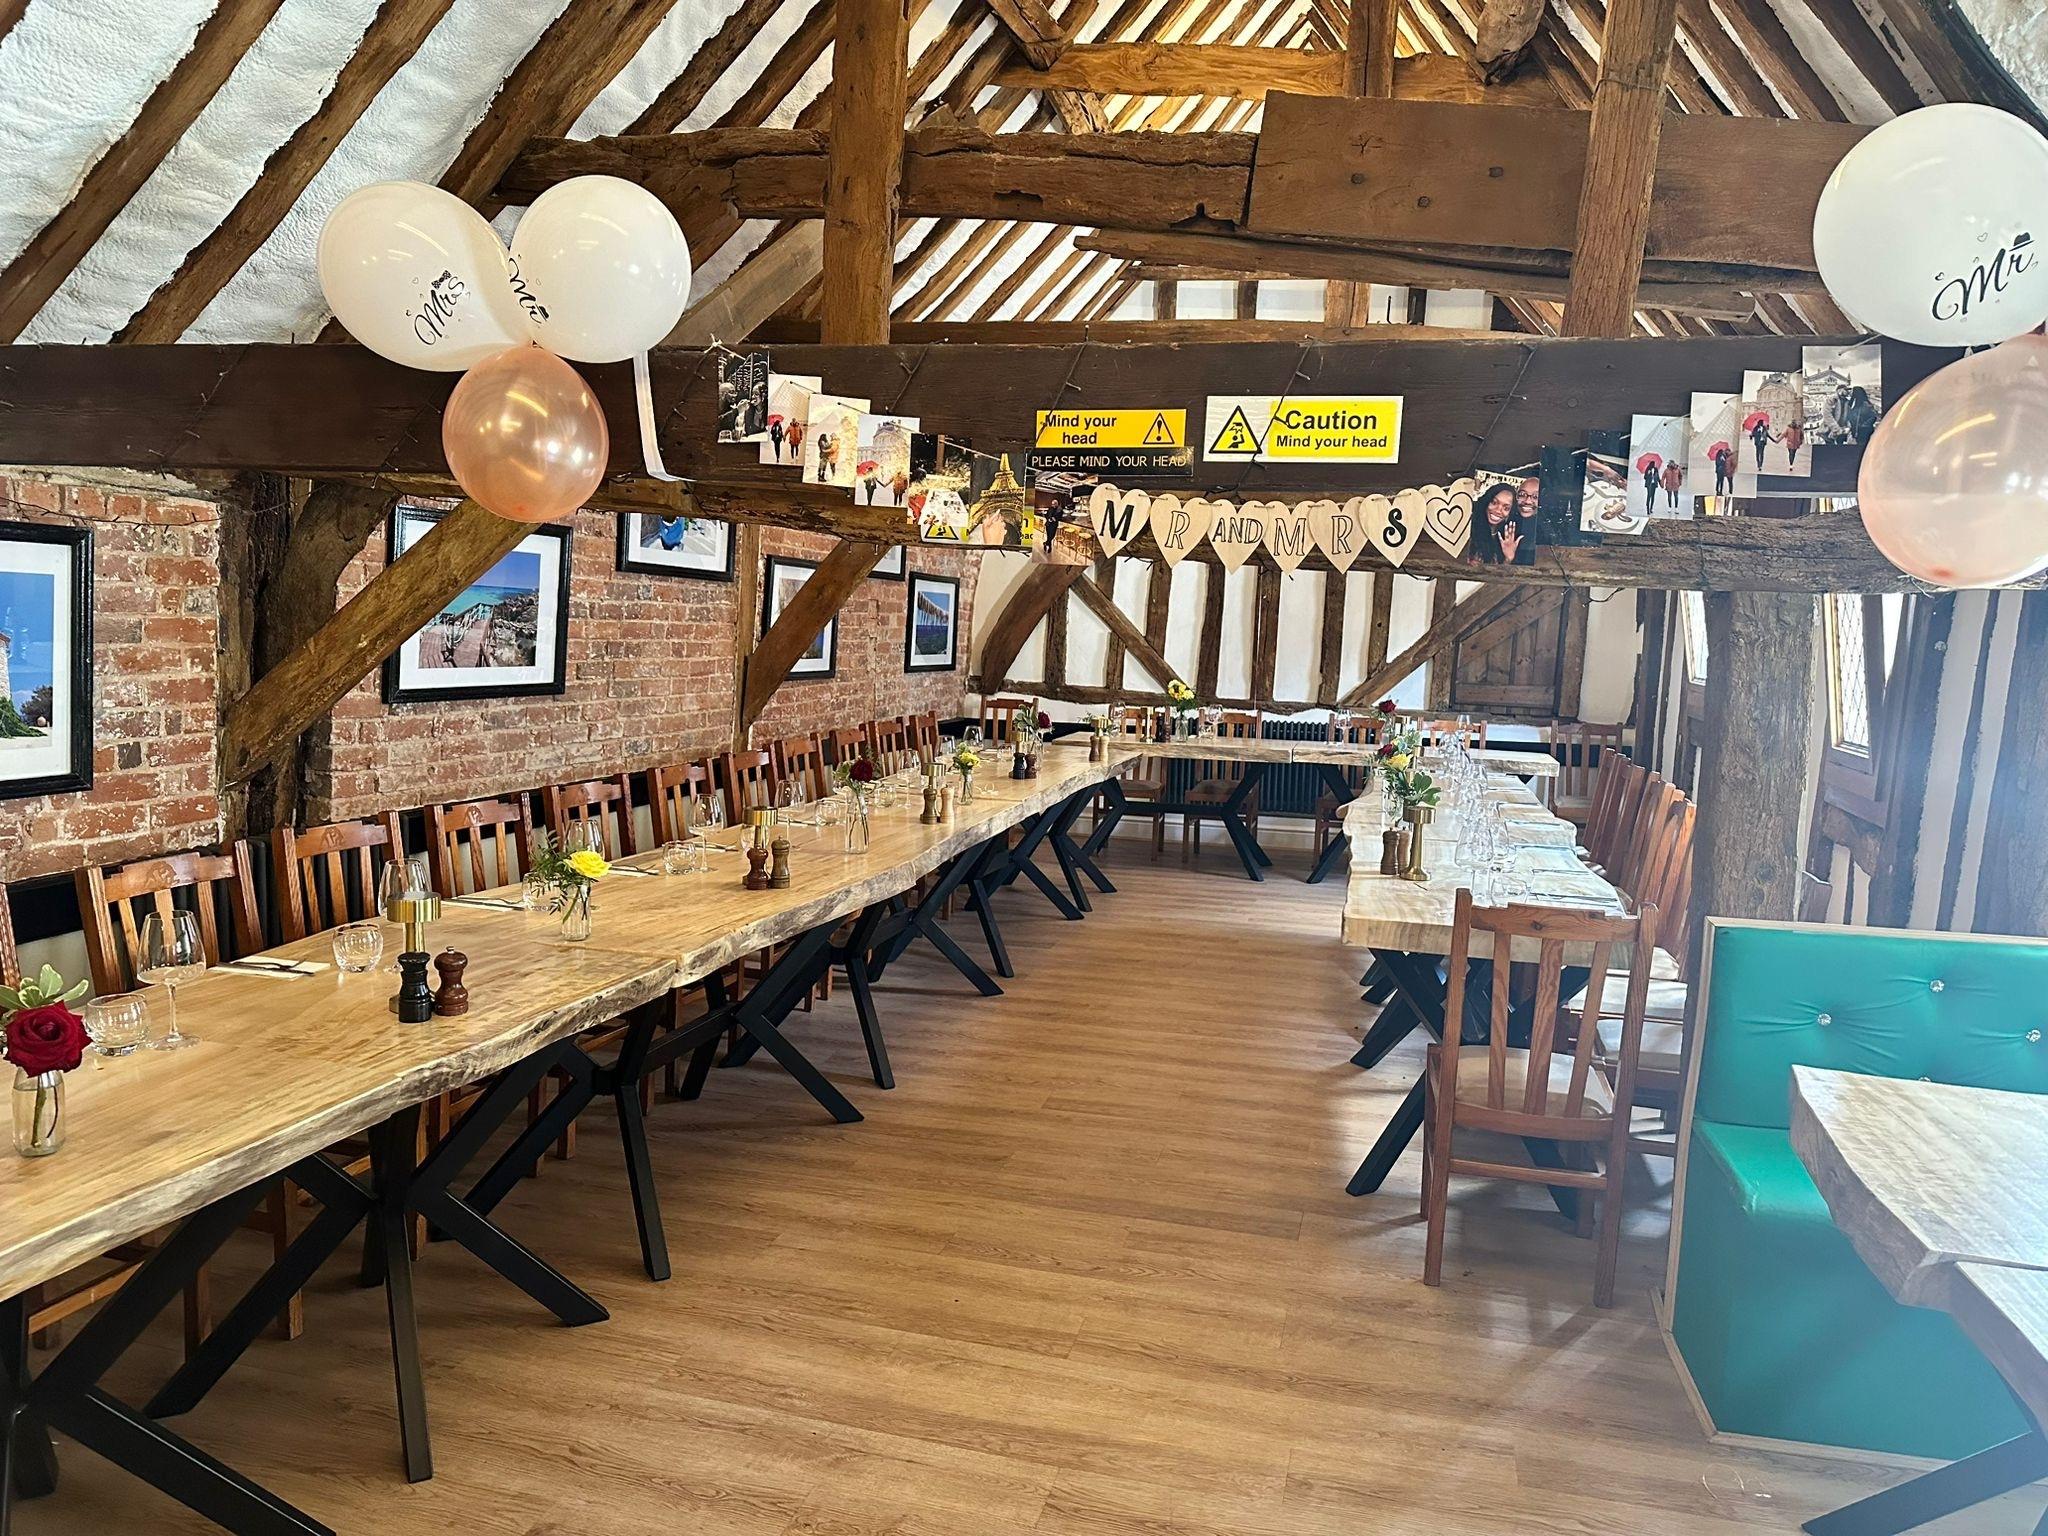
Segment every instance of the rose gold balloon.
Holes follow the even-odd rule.
[[[467,371],[452,392],[444,412],[442,433],[445,456],[456,480],[470,497],[503,518],[541,524],[571,514],[591,497],[604,475],[610,445],[604,413],[585,381],[567,363],[537,345],[522,345],[494,354]]]
[[[1867,532],[1883,554],[1902,570],[1945,588],[2011,584],[2048,568],[2048,338],[2028,334],[1950,365],[1916,385],[1886,413],[1867,446],[1859,477],[1859,501]]]

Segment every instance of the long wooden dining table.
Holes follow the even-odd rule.
[[[1263,881],[1272,861],[1247,823],[1246,810],[1272,766],[1294,765],[1314,768],[1322,785],[1341,807],[1360,795],[1358,772],[1379,762],[1379,748],[1376,744],[1253,737],[1216,736],[1139,743],[1136,738],[1114,738],[1118,747],[1140,758],[1206,761],[1236,765],[1237,773],[1227,794],[1219,800],[1192,803],[1158,800],[1146,802],[1146,814],[1174,813],[1217,820],[1231,840],[1248,880]],[[1478,748],[1471,755],[1489,769],[1527,779],[1548,779],[1558,775],[1561,765],[1556,756],[1537,750]],[[1112,783],[1105,795],[1105,816],[1090,835],[1085,851],[1091,856],[1098,853],[1130,806],[1119,784]],[[1320,852],[1305,880],[1313,885],[1324,881],[1348,851],[1348,840],[1339,836]]]
[[[1844,1236],[1894,1300],[1948,1312],[2008,1385],[2034,1424],[2028,1432],[1805,1523],[1812,1536],[1891,1536],[2048,1476],[2048,1258],[2048,1208],[2035,1181],[2048,1156],[2048,1096],[1794,1066],[1791,1075],[1791,1140]]]
[[[1485,878],[1462,861],[1459,844],[1446,834],[1446,821],[1457,809],[1454,786],[1445,785],[1445,801],[1424,834],[1425,881],[1379,873],[1382,811],[1375,796],[1354,801],[1345,815],[1345,836],[1352,845],[1352,860],[1341,924],[1342,942],[1369,951],[1395,992],[1366,1033],[1352,1062],[1368,1070],[1419,1026],[1440,1042],[1448,1030],[1443,959],[1451,950],[1457,891]],[[1626,899],[1602,876],[1586,866],[1576,843],[1576,828],[1546,808],[1518,777],[1496,772],[1485,779],[1485,793],[1503,803],[1515,846],[1513,876],[1526,884],[1528,900],[1619,913]],[[1354,1196],[1376,1192],[1422,1124],[1424,1085],[1419,1076],[1346,1186]],[[1473,935],[1472,956],[1491,958],[1487,935]],[[1533,945],[1514,959],[1537,959]]]
[[[432,1474],[407,1236],[421,1218],[572,1326],[604,1320],[604,1307],[491,1219],[492,1208],[575,1114],[602,1092],[617,1101],[644,1260],[657,1278],[668,1270],[637,1097],[640,1080],[686,1053],[700,1085],[718,1039],[731,1028],[769,1053],[842,1123],[861,1115],[783,1033],[779,1025],[834,958],[868,975],[926,937],[986,995],[1001,987],[937,922],[939,906],[961,891],[977,909],[998,973],[1010,971],[989,901],[1003,887],[1026,879],[1073,919],[1087,908],[1086,886],[1113,889],[1071,837],[1075,817],[1136,752],[1113,750],[1102,763],[1063,752],[1036,779],[986,779],[947,823],[921,824],[916,793],[871,814],[871,847],[849,854],[841,825],[795,826],[792,884],[780,890],[745,891],[737,852],[712,852],[707,872],[672,876],[620,869],[599,884],[591,939],[567,943],[553,918],[519,908],[502,892],[444,904],[429,944],[467,955],[468,1013],[413,1025],[396,1021],[391,972],[340,973],[325,935],[266,952],[263,958],[315,970],[215,969],[178,988],[179,1017],[199,1042],[186,1050],[95,1061],[70,1079],[66,1149],[51,1159],[0,1159],[0,1533],[15,1494],[47,1494],[56,1484],[53,1427],[229,1530],[267,1535],[327,1529],[157,1422],[194,1405],[357,1226],[366,1228],[365,1280],[386,1290],[406,1473],[416,1480]],[[280,1178],[293,1181],[322,1206],[282,1259],[244,1295],[143,1413],[102,1389],[105,1372],[194,1278]],[[113,1248],[174,1228],[133,1276],[36,1375],[28,1367],[25,1291]],[[453,1185],[549,1073],[570,1084],[466,1192]],[[415,1157],[421,1105],[446,1091],[489,1083],[458,1126],[424,1161]],[[742,999],[723,999],[716,978],[735,958],[774,948],[780,957]],[[624,1017],[629,1027],[618,1060],[600,1066],[577,1045],[581,1031]],[[366,1135],[372,1154],[368,1180],[349,1174],[325,1150]],[[672,994],[702,983],[708,1010],[684,1028]],[[1035,863],[1043,848],[1056,854],[1058,879]]]

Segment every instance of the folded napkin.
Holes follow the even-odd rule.
[[[1549,873],[1533,876],[1529,882],[1531,895],[1540,899],[1597,904],[1602,907],[1618,907],[1617,894],[1605,881],[1589,872],[1582,871],[1574,873]]]

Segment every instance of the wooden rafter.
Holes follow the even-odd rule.
[[[1338,708],[1347,710],[1370,704],[1385,695],[1414,671],[1447,655],[1460,637],[1509,605],[1521,601],[1525,590],[1512,586],[1501,588],[1488,586],[1447,606],[1437,613],[1423,635],[1393,658],[1369,669],[1365,677],[1338,697]],[[1454,582],[1439,582],[1438,593],[1454,590]]]
[[[88,170],[75,195],[32,238],[0,276],[0,343],[16,340],[153,173],[222,86],[278,9],[282,0],[224,0],[199,29],[188,52],[147,98],[131,125]]]
[[[631,133],[665,133],[679,128],[782,6],[785,0],[744,0],[721,25],[717,32],[696,51],[687,67],[634,118],[626,130]]]

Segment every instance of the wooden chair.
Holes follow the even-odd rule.
[[[647,770],[647,789],[654,840],[657,844],[682,840],[691,835],[694,801],[717,793],[711,760],[652,767]]]
[[[1149,816],[1153,822],[1153,849],[1155,857],[1164,851],[1165,812],[1159,808],[1167,794],[1166,763],[1161,759],[1139,758],[1126,767],[1120,776],[1121,788],[1126,801],[1126,815]],[[1112,716],[1111,733],[1121,738],[1148,741],[1154,739],[1156,718],[1161,711],[1135,706],[1118,706]],[[1102,818],[1102,804],[1099,796],[1094,811],[1094,824],[1099,825]]]
[[[940,735],[937,710],[901,716],[912,752],[922,760],[936,755],[939,749]]]
[[[855,726],[829,729],[824,738],[831,765],[835,767],[845,764],[859,755],[869,742],[868,733],[864,727]]]
[[[1654,849],[1675,803],[1684,798],[1682,791],[1653,771],[1645,774],[1641,792],[1634,804],[1625,839],[1617,856],[1604,866],[1606,877],[1616,888],[1633,897],[1641,891]]]
[[[824,760],[822,744],[816,734],[786,738],[774,744],[775,775],[778,788],[793,781],[800,783],[806,800],[818,800],[829,792],[829,777]]]
[[[1341,834],[1344,809],[1362,793],[1366,777],[1364,769],[1347,767],[1339,770],[1352,790],[1343,800],[1327,789],[1319,792],[1314,811],[1314,848],[1319,859],[1333,837]],[[1376,715],[1349,716],[1333,712],[1326,723],[1325,742],[1332,744],[1370,745],[1380,740],[1380,718]]]
[[[870,721],[867,728],[870,747],[885,773],[898,771],[907,765],[911,758],[912,752],[908,733],[901,718]]]
[[[94,994],[103,995],[132,991],[138,984],[137,972],[146,965],[137,907],[164,914],[183,904],[196,912],[207,964],[254,953],[262,948],[254,869],[247,843],[237,839],[224,853],[184,852],[108,868],[84,867],[74,877]],[[201,1270],[184,1293],[184,1333],[188,1356],[212,1329],[206,1269]],[[263,1211],[254,1221],[272,1236],[274,1258],[281,1259],[292,1241],[292,1198],[281,1182],[266,1198]],[[282,1337],[295,1338],[303,1331],[303,1304],[295,1294],[275,1325]],[[225,944],[219,915],[224,906],[228,918]]]
[[[559,846],[567,846],[575,835],[588,835],[585,829],[595,827],[602,842],[599,850],[607,860],[630,856],[638,851],[630,776],[623,771],[614,776],[547,786],[542,789],[543,813],[550,832]]]
[[[775,754],[766,748],[725,752],[717,760],[717,785],[725,799],[728,824],[736,827],[744,824],[746,811],[751,808],[772,808],[775,802],[778,783]]]
[[[1624,859],[1636,827],[1639,808],[1651,776],[1651,769],[1631,763],[1620,770],[1603,818],[1588,823],[1586,836],[1582,840],[1590,862],[1611,874]]]
[[[1017,715],[1032,708],[1033,700],[1018,697],[996,696],[983,699],[980,717],[980,724],[985,739],[992,742],[1009,742],[1012,726]]]
[[[1198,808],[1205,805],[1220,804],[1233,794],[1244,776],[1244,764],[1235,761],[1214,765],[1215,770],[1191,785],[1185,798],[1190,809],[1182,815],[1183,858],[1191,852],[1199,854],[1202,813]],[[1246,740],[1260,738],[1263,733],[1263,714],[1258,711],[1222,711],[1217,719],[1216,736],[1220,739]],[[1242,809],[1243,821],[1255,839],[1258,826],[1258,793],[1254,789]]]
[[[1599,863],[1596,849],[1611,839],[1622,789],[1637,766],[1617,752],[1603,755],[1595,780],[1589,805],[1578,840],[1592,862]]]
[[[1550,730],[1551,744],[1560,761],[1560,770],[1552,784],[1551,808],[1562,818],[1584,826],[1591,815],[1597,781],[1608,759],[1621,754],[1622,728],[1618,725],[1602,725],[1573,720],[1556,722]]]
[[[1586,1233],[1595,1196],[1599,1207],[1594,1301],[1604,1309],[1613,1299],[1636,1064],[1642,1035],[1642,1005],[1657,926],[1656,909],[1647,906],[1634,916],[1613,917],[1565,909],[1515,905],[1494,909],[1475,908],[1469,889],[1457,892],[1445,1018],[1463,1020],[1474,933],[1486,934],[1492,956],[1511,956],[1516,940],[1537,950],[1534,1008],[1528,1046],[1510,1044],[1510,980],[1499,959],[1492,960],[1491,1010],[1486,1044],[1460,1045],[1456,1034],[1429,1049],[1426,1072],[1423,1208],[1428,1224],[1424,1279],[1431,1286],[1440,1284],[1451,1174],[1531,1182],[1578,1191],[1580,1231]],[[1620,1046],[1611,1077],[1595,1066],[1596,1017],[1562,1015],[1557,1005],[1567,950],[1590,947],[1589,994],[1604,995],[1615,946],[1632,945]],[[1456,1155],[1453,1142],[1460,1128],[1565,1144],[1590,1168],[1490,1162]]]
[[[506,800],[489,799],[429,806],[427,810],[429,871],[436,891],[445,898],[521,882],[531,853],[532,819],[525,795]]]
[[[1487,723],[1483,721],[1469,721],[1461,726],[1457,720],[1437,718],[1419,721],[1418,726],[1424,751],[1437,750],[1454,743],[1462,744],[1469,750],[1485,748],[1487,735]]]
[[[362,820],[324,825],[298,831],[282,826],[273,833],[274,876],[281,899],[280,923],[285,940],[294,941],[348,922],[377,917],[378,880],[383,866],[404,855],[404,844],[397,813],[387,812]]]

